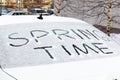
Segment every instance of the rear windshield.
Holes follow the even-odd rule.
[[[77,61],[85,59],[91,59],[106,56],[116,55],[119,51],[115,52],[114,48],[113,48],[109,45],[115,45],[115,43],[113,44],[112,40],[103,33],[92,26],[87,24],[84,24],[76,22],[73,23],[69,22],[43,22],[41,23],[31,23],[15,24],[0,26],[0,64],[5,67],[12,67],[25,66],[36,65],[47,64],[63,62],[72,61]]]

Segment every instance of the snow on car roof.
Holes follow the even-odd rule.
[[[44,19],[42,20],[37,19],[37,16],[13,16],[5,17],[7,16],[2,16],[0,20],[1,24],[0,25],[0,45],[1,43],[0,50],[0,64],[4,67],[14,67],[27,66],[45,64],[57,63],[62,62],[73,61],[77,61],[85,59],[90,59],[103,57],[120,55],[119,54],[120,50],[119,49],[120,46],[115,43],[112,39],[91,25],[83,21],[71,18],[58,17],[52,16],[43,16]]]
[[[44,19],[42,20],[37,19],[38,15],[36,16],[28,15],[30,16],[26,15],[28,16],[24,15],[20,16],[9,16],[3,15],[5,16],[0,16],[0,25],[6,25],[6,21],[8,25],[9,24],[13,24],[17,23],[15,24],[20,23],[24,23],[37,22],[83,22],[84,24],[84,22],[76,19],[70,18],[61,17],[51,16],[43,16]],[[26,18],[26,19],[25,20],[25,18]]]

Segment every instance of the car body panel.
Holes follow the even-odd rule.
[[[104,33],[97,29],[91,25],[83,21],[71,18],[58,17],[52,16],[44,16],[42,21],[37,18],[39,16],[13,16],[5,17],[7,16],[2,16],[0,22],[4,23],[0,24],[0,44],[1,42],[0,51],[0,64],[3,68],[4,69],[3,71],[1,67],[0,74],[4,77],[1,79],[5,80],[9,79],[10,80],[18,79],[19,80],[50,80],[48,79],[57,80],[81,80],[79,79],[86,80],[108,80],[116,78],[120,78],[118,76],[120,71],[119,66],[120,68],[120,53],[119,55],[120,50],[120,46]],[[8,22],[7,24],[4,22]]]
[[[23,11],[12,11],[6,14],[7,15],[17,16],[22,15],[27,15],[27,12]]]

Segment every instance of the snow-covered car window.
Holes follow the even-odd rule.
[[[1,44],[1,50],[0,63],[5,66],[7,67],[24,66],[29,65],[33,65],[46,64],[59,62],[72,61],[84,59],[94,58],[104,56],[114,55],[114,50],[113,48],[111,49],[110,45],[106,45],[107,42],[110,43],[110,39],[108,38],[109,37],[105,38],[106,36],[98,30],[88,25],[77,23],[64,22],[60,23],[56,22],[52,23],[52,22],[45,24],[47,23],[32,23],[26,24],[14,24],[2,26],[1,30],[0,28],[0,32],[1,38],[0,36]],[[85,27],[83,26],[87,26],[87,28]]]

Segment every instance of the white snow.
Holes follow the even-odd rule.
[[[120,66],[120,57],[111,57],[113,58],[108,57],[110,58],[95,59],[91,60],[87,60],[76,62],[71,62],[55,64],[49,65],[45,65],[30,67],[13,68],[7,69],[3,69],[7,72],[19,80],[52,80],[50,79],[55,80],[81,80],[79,79],[86,80],[110,80],[117,79],[119,80],[120,78],[120,68],[119,70]],[[15,80],[13,79],[6,78],[8,79],[0,79],[3,80]],[[6,75],[6,77],[8,77],[8,75]],[[5,74],[3,75],[5,76]]]
[[[110,36],[114,41],[120,45],[120,34],[111,33]]]
[[[13,24],[17,23],[15,24],[20,23],[25,23],[38,22],[79,22],[83,23],[81,22],[86,23],[83,21],[81,21],[77,19],[69,18],[60,17],[52,16],[43,16],[43,20],[40,20],[36,18],[40,16],[38,15],[31,16],[33,15],[26,16],[22,15],[24,16],[8,16],[4,15],[6,16],[0,16],[0,25]],[[25,20],[25,18],[26,18],[26,19]]]
[[[119,39],[119,35],[113,34],[112,34],[111,38],[109,37],[99,30],[95,28],[91,25],[86,23],[83,21],[75,19],[69,18],[50,16],[44,16],[44,20],[40,20],[36,18],[38,16],[20,16],[22,17],[17,16],[13,17],[12,16],[8,17],[4,16],[0,18],[0,65],[2,65],[2,67],[5,67],[4,72],[1,68],[0,71],[0,80],[15,80],[16,77],[19,80],[112,80],[117,78],[118,80],[120,79],[119,74],[120,76],[120,45],[119,45],[115,42],[113,40]],[[48,50],[54,59],[51,58],[51,57],[46,50]],[[71,55],[67,54],[69,52]],[[46,46],[46,49],[42,49],[45,48]],[[4,73],[7,72],[8,74]],[[77,48],[75,46],[76,44]],[[77,54],[80,53],[80,55]],[[113,53],[108,53],[111,52]]]

